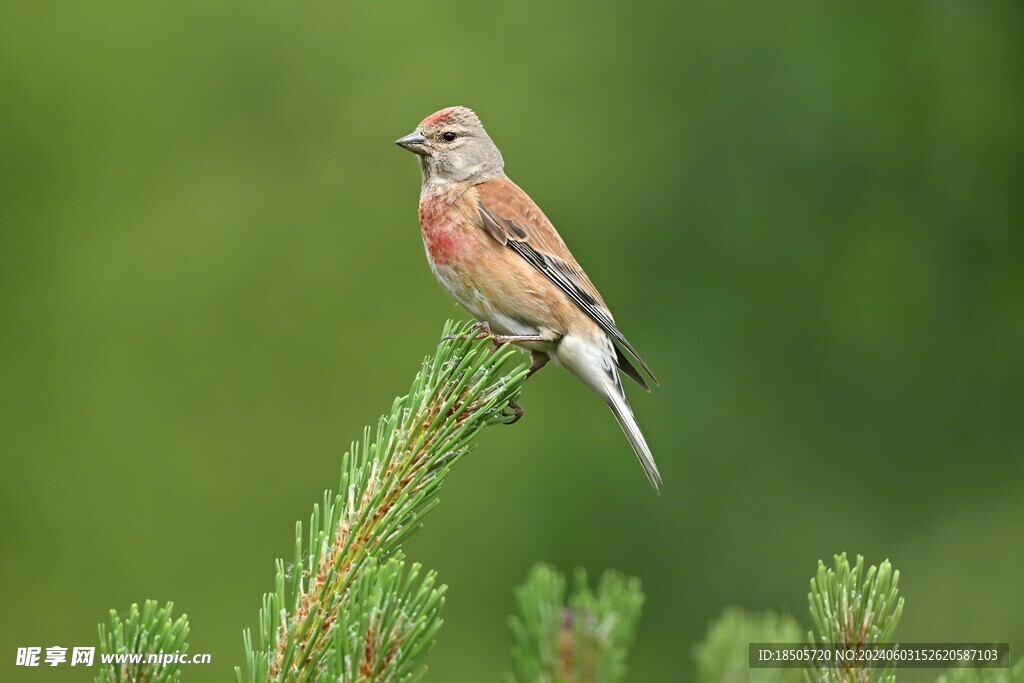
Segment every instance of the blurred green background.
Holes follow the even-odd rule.
[[[432,111],[453,103],[474,107],[505,154],[508,173],[545,208],[663,384],[631,399],[665,475],[664,494],[655,497],[609,412],[564,370],[546,369],[526,388],[524,421],[485,432],[479,448],[449,479],[439,508],[406,550],[450,585],[445,627],[429,660],[431,682],[492,681],[506,668],[512,590],[536,560],[598,572],[609,566],[641,577],[649,600],[630,662],[632,681],[685,681],[693,676],[692,647],[726,605],[775,610],[806,620],[805,594],[817,560],[844,550],[899,567],[907,606],[897,637],[909,641],[1009,641],[1015,653],[1024,648],[1024,314],[1022,5],[1016,2],[818,3],[298,3],[185,1],[170,3],[8,3],[0,31],[0,414],[4,679],[78,680],[81,672],[13,669],[16,646],[90,645],[107,610],[149,597],[173,601],[192,618],[192,651],[213,653],[213,664],[187,670],[187,681],[223,681],[242,659],[241,628],[254,624],[262,592],[271,588],[274,557],[290,556],[293,526],[337,479],[340,455],[407,385],[448,317],[467,316],[436,284],[425,262],[416,216],[419,173],[414,158],[392,144]]]

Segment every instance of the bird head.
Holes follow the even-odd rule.
[[[502,175],[503,169],[503,160],[500,152],[488,135],[475,113],[466,107],[456,106],[440,110],[424,119],[414,132],[397,140],[396,144],[418,155],[423,173],[424,185],[441,185],[466,181],[477,182]]]

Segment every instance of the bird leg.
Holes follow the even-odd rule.
[[[554,337],[542,335],[498,335],[492,331],[487,321],[477,321],[469,329],[479,331],[470,338],[476,340],[491,338],[493,342],[492,353],[501,346],[508,343],[545,342],[552,342],[557,341],[559,337]],[[531,356],[532,363],[526,376],[528,378],[545,366],[551,359],[547,353],[532,351]],[[509,399],[506,406],[512,410],[512,419],[505,424],[514,424],[522,418],[525,412],[524,408],[514,399]],[[464,339],[471,335],[452,335],[442,339],[442,341],[450,340],[459,338]]]
[[[549,355],[541,352],[533,351],[531,355],[532,360],[531,365],[525,379],[530,377],[546,365],[551,359]],[[522,406],[514,400],[510,399],[507,406],[513,410],[514,418],[506,424],[510,425],[516,423],[521,419],[525,412]]]
[[[549,355],[545,353],[535,351],[531,353],[532,360],[531,365],[525,378],[526,380],[546,365],[551,359]],[[525,413],[524,409],[519,403],[511,399],[508,402],[508,406],[513,410],[514,418],[506,424],[511,425],[519,421]]]
[[[484,321],[476,324],[484,331],[483,335],[491,337],[496,348],[506,344],[544,343],[549,344],[556,344],[561,340],[563,335],[549,330],[545,330],[538,334],[524,335],[506,335],[496,334],[491,331],[488,323]],[[531,349],[532,362],[528,377],[543,367],[551,358],[548,353]]]
[[[549,355],[541,352],[533,351],[531,355],[532,362],[526,377],[530,377],[546,365],[551,359]]]
[[[475,340],[490,338],[493,340],[495,350],[502,345],[510,343],[548,342],[557,341],[557,338],[552,338],[541,334],[533,335],[502,335],[494,333],[491,329],[488,321],[478,321],[470,326],[470,330],[478,330],[478,334],[472,335],[450,335],[445,337],[440,341],[449,341],[455,339],[462,339],[471,338]],[[537,368],[541,367],[543,362]]]
[[[533,335],[502,335],[494,333],[491,329],[488,321],[479,321],[471,327],[480,330],[480,333],[474,338],[479,339],[490,337],[494,340],[495,345],[498,346],[509,343],[517,343],[540,342],[551,341],[551,339],[541,334]]]

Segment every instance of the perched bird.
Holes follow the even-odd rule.
[[[514,343],[532,352],[531,375],[552,359],[569,370],[606,401],[628,439],[655,490],[661,486],[660,472],[628,403],[617,369],[649,390],[646,380],[626,355],[625,350],[656,384],[658,380],[617,326],[602,297],[568,249],[550,221],[528,195],[505,175],[503,157],[472,110],[456,105],[426,117],[413,132],[395,143],[418,155],[422,173],[419,215],[428,262],[438,280],[488,331],[497,333],[496,341]]]

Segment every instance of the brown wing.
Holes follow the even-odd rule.
[[[646,363],[616,325],[600,294],[575,260],[551,223],[528,195],[506,177],[479,184],[475,188],[478,194],[481,227],[498,242],[511,248],[558,287],[583,311],[620,346],[628,351],[657,385],[657,380]],[[646,389],[649,385],[616,345],[616,361],[619,368]]]

